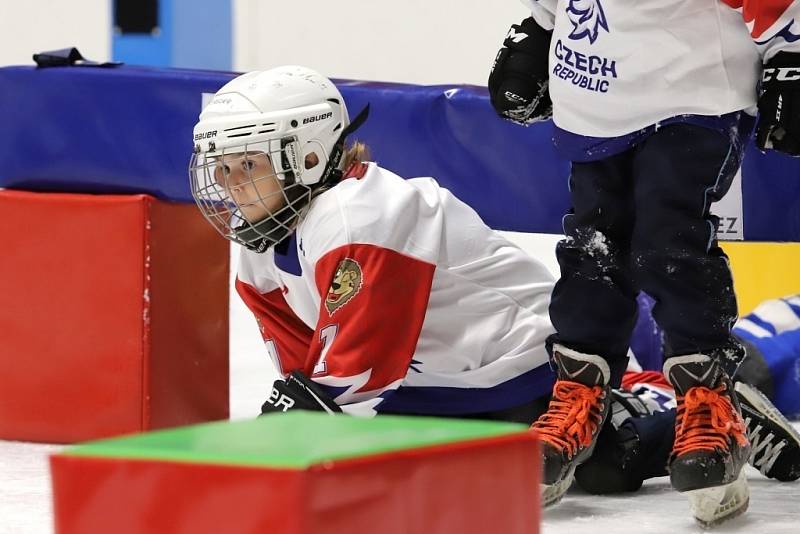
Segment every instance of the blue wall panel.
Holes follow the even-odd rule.
[[[98,192],[146,192],[171,201],[191,202],[186,166],[192,149],[191,132],[200,111],[202,93],[213,93],[235,75],[230,73],[127,67],[113,69],[0,67],[0,121],[9,133],[0,154],[0,187],[40,190]],[[551,144],[552,124],[548,122],[523,128],[497,118],[491,108],[485,88],[469,86],[421,86],[340,80],[339,85],[352,116],[370,102],[372,115],[355,137],[370,144],[376,161],[404,176],[432,176],[473,207],[493,228],[532,232],[560,233],[562,216],[568,205],[567,179],[568,163],[558,158]],[[800,241],[800,160],[777,154],[764,155],[750,146],[743,169],[744,237],[748,240]]]
[[[231,0],[160,0],[158,12],[159,22],[159,30],[151,34],[121,34],[115,28],[112,39],[112,51],[113,59],[131,65],[191,68],[219,70],[230,70],[232,63],[232,25]]]
[[[112,60],[134,65],[142,65],[166,67],[171,66],[173,42],[173,17],[172,0],[160,0],[158,12],[158,31],[151,34],[122,34],[116,28],[112,28]]]
[[[232,70],[232,24],[230,0],[172,0],[174,8],[173,40],[172,61],[170,66],[184,68],[223,70]]]

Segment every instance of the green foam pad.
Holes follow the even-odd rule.
[[[251,420],[209,423],[90,442],[68,448],[62,453],[71,456],[80,456],[168,461],[292,469],[303,469],[322,462],[466,441],[484,439],[526,432],[527,426],[512,423],[420,417],[380,416],[372,419],[308,412],[294,412],[267,416]]]

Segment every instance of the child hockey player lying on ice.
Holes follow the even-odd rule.
[[[256,316],[268,354],[285,379],[276,381],[263,409],[265,413],[295,409],[323,410],[365,416],[390,413],[495,419],[530,424],[545,410],[554,379],[544,342],[553,330],[546,311],[554,281],[544,266],[485,225],[475,212],[430,178],[403,179],[365,159],[363,144],[345,147],[345,140],[367,116],[364,111],[351,123],[339,90],[325,77],[302,67],[285,67],[242,75],[224,86],[204,110],[194,130],[195,152],[190,167],[192,192],[202,212],[224,237],[243,245],[236,290]]]

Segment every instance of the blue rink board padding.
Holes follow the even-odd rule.
[[[0,67],[0,122],[3,131],[0,152],[0,187],[36,190],[108,193],[145,192],[170,201],[191,202],[186,169],[191,150],[191,130],[201,109],[201,93],[213,93],[236,74],[218,72],[124,67],[113,69],[67,67],[38,70],[31,67]],[[485,88],[470,86],[421,86],[368,82],[342,81],[338,83],[353,116],[367,103],[371,103],[371,118],[355,136],[371,145],[374,160],[405,177],[432,176],[475,208],[490,226],[506,230],[553,233],[561,232],[561,218],[568,205],[567,180],[569,164],[558,158],[551,144],[551,122],[524,128],[498,119],[490,107]],[[777,154],[763,155],[750,146],[743,170],[744,233],[747,240],[800,241],[800,162]]]

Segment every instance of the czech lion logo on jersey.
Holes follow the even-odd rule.
[[[346,258],[339,263],[332,283],[328,291],[325,301],[326,308],[331,316],[337,310],[349,301],[357,294],[361,287],[362,283],[362,271],[360,265],[354,259]]]
[[[573,25],[573,29],[568,38],[575,40],[580,40],[587,37],[591,43],[595,43],[602,29],[609,33],[609,28],[605,14],[599,0],[570,0],[567,10],[568,18]]]

